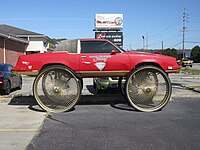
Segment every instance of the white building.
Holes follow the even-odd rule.
[[[56,46],[57,42],[48,37],[48,36],[30,31],[18,28],[7,25],[0,25],[0,30],[3,31],[9,35],[15,36],[15,37],[24,39],[28,41],[28,45],[25,52],[27,53],[25,54],[38,53],[42,53],[50,51],[53,51]]]

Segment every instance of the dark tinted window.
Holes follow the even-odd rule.
[[[81,41],[81,53],[111,53],[111,50],[117,50],[115,51],[119,52],[118,49],[108,42],[106,41]]]

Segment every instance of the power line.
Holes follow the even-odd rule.
[[[173,48],[177,46],[182,44],[182,42],[180,42],[170,47],[171,48]]]
[[[200,43],[200,42],[195,42],[189,41],[185,41],[185,43]]]
[[[181,21],[179,17],[179,19],[176,23],[171,26],[169,26],[165,28],[156,34],[150,35],[149,34],[149,38],[153,39],[157,39],[166,35],[172,31],[179,28],[177,27],[182,24],[181,23],[180,21]]]

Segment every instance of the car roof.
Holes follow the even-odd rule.
[[[4,66],[8,65],[9,66],[13,66],[10,64],[4,63],[0,63],[0,66]]]
[[[8,64],[0,63],[0,71],[4,71],[8,69],[10,67],[14,67],[10,64]]]

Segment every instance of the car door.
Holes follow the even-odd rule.
[[[108,41],[100,40],[93,40],[89,41],[81,41],[81,45],[80,64],[80,71],[83,72],[87,72],[96,73],[96,75],[101,74],[104,72],[111,75],[116,73],[116,76],[118,76],[118,73],[124,73],[128,72],[130,67],[130,63],[129,56],[125,53],[121,52],[118,48]]]

